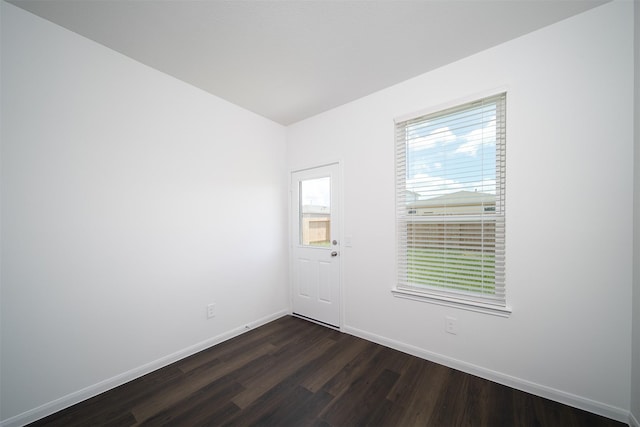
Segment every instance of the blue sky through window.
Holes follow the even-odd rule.
[[[406,129],[407,151],[407,170],[406,189],[416,194],[416,200],[425,200],[443,195],[460,191],[478,192],[496,194],[496,104],[493,102],[488,104],[468,106],[434,116],[428,116],[424,119],[407,125]]]

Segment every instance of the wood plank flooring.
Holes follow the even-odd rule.
[[[590,426],[621,426],[625,424],[519,391],[293,317],[284,317],[36,422],[32,426],[257,426]]]

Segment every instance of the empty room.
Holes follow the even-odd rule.
[[[0,0],[1,37],[0,250],[0,427],[34,425],[307,425],[340,426],[363,425],[640,425],[640,4],[634,0],[272,1]]]

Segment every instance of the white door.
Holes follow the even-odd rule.
[[[340,188],[338,163],[325,166],[293,172],[291,185],[292,193],[292,295],[293,313],[335,327],[340,327],[340,245],[339,238],[340,232],[339,201]]]

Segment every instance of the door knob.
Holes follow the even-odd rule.
[[[338,254],[338,252],[336,251],[332,251],[331,254],[332,257],[336,257]]]

